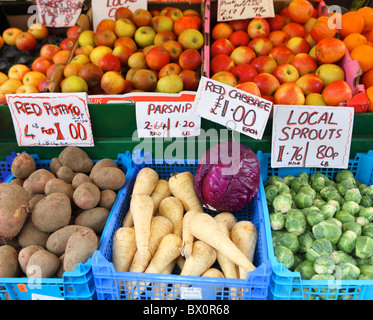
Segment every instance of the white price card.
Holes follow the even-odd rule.
[[[48,27],[70,27],[75,25],[81,13],[83,6],[84,0],[36,0],[39,22]]]
[[[279,105],[275,105],[273,115],[272,143],[271,162],[271,167],[324,167],[347,168],[349,158],[353,126],[354,114],[354,109],[349,107],[302,106]]]
[[[94,142],[90,117],[89,113],[86,93],[36,93],[34,94],[8,94],[6,97],[12,118],[17,140],[19,146],[94,146]]]
[[[180,287],[180,298],[183,300],[201,300],[202,298],[202,288],[198,287],[182,287],[184,286]]]
[[[272,102],[256,96],[239,89],[205,77],[201,77],[200,83],[197,92],[194,103],[194,112],[202,117],[225,126],[230,129],[237,131],[255,139],[262,139],[263,134],[272,108]]]
[[[275,13],[274,9],[273,0],[218,0],[217,21],[225,21],[245,19],[260,17],[265,18],[274,17]]]
[[[125,7],[130,9],[133,13],[137,9],[147,9],[147,0],[91,0],[92,7],[93,29],[95,31],[99,22],[105,19],[111,19],[115,20],[115,14],[117,9],[121,7]]]
[[[201,122],[201,117],[193,112],[193,102],[172,102],[168,101],[160,102],[136,102],[136,119],[138,136],[141,138],[157,137],[162,138],[171,138],[197,136],[200,134]]]

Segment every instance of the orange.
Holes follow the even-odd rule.
[[[344,38],[343,42],[345,43],[346,47],[350,53],[351,53],[353,49],[360,45],[368,43],[367,42],[367,40],[362,34],[358,33],[352,33],[350,34]]]
[[[368,110],[366,111],[371,112],[373,112],[373,86],[369,87],[366,91],[366,93],[368,97],[370,104],[369,102]]]
[[[363,17],[364,21],[364,27],[363,31],[368,31],[373,29],[373,8],[369,7],[362,7],[356,12],[359,14]]]
[[[369,88],[369,87],[373,86],[373,69],[372,69],[368,71],[363,74],[362,78],[362,82],[365,87],[365,88]]]
[[[353,10],[342,15],[341,24],[341,29],[339,29],[342,38],[344,38],[348,35],[352,33],[360,33],[363,31],[364,25],[364,20],[362,16]]]
[[[363,72],[367,72],[369,70],[373,68],[373,47],[369,46],[370,45],[362,44],[364,45],[357,46],[351,53],[352,60],[353,59],[358,61]]]
[[[371,30],[363,33],[363,34],[367,39],[369,42],[373,42],[373,29]]]

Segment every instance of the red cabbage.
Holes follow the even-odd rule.
[[[212,210],[220,212],[229,212],[238,211],[244,208],[257,193],[259,188],[260,174],[260,166],[259,161],[255,153],[248,147],[236,142],[226,141],[215,145],[206,152],[200,159],[195,175],[195,188],[197,195],[204,206]]]

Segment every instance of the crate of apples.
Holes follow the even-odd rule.
[[[211,27],[210,66],[210,77],[272,101],[276,104],[297,105],[320,105],[337,106],[346,103],[352,96],[352,90],[345,80],[346,72],[341,64],[342,59],[347,51],[345,43],[337,37],[337,24],[328,22],[333,21],[333,17],[327,16],[319,16],[318,11],[310,1],[304,0],[292,0],[287,7],[283,8],[272,18],[257,18],[224,22],[217,22]]]

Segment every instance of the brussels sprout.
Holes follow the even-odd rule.
[[[331,195],[338,194],[339,194],[337,188],[333,186],[327,186],[320,190],[320,194],[325,200],[329,200]]]
[[[354,258],[350,255],[341,250],[334,250],[329,256],[334,262],[337,265],[343,263],[351,263],[355,265],[356,265],[356,262]]]
[[[364,207],[369,207],[373,206],[373,200],[370,196],[366,195],[362,195],[362,196],[361,200],[360,205]]]
[[[360,209],[360,205],[353,201],[347,201],[342,205],[341,210],[342,210],[347,212],[354,216],[359,213]]]
[[[304,259],[303,255],[296,253],[298,254],[294,254],[294,263],[291,269],[293,272],[294,270],[299,264],[300,263],[303,261],[304,261]]]
[[[292,189],[297,193],[302,186],[308,186],[308,179],[303,178],[298,176],[291,181],[290,185],[291,189]]]
[[[302,210],[296,209],[291,209],[286,213],[285,227],[287,231],[293,233],[298,236],[304,233],[305,232],[307,223],[305,217],[301,211]]]
[[[317,195],[319,195],[319,192],[316,196],[316,197],[313,202],[313,206],[315,206],[319,208],[320,210],[322,206],[326,204],[325,200],[318,198],[317,199]]]
[[[335,279],[336,278],[332,275],[328,274],[316,274],[312,276],[310,280],[325,280],[334,281]],[[326,299],[325,295],[318,295],[319,298],[324,300]],[[321,291],[323,291],[322,289]]]
[[[333,200],[328,200],[327,203],[328,204],[335,206],[336,210],[336,212],[340,211],[341,207],[341,206],[338,201],[331,199]]]
[[[313,200],[313,199],[311,196],[311,195],[303,193],[297,193],[294,198],[294,202],[297,207],[301,209],[306,208],[312,206]]]
[[[318,211],[312,211],[314,212],[310,212],[306,217],[307,223],[312,227],[325,219],[324,215],[320,212],[322,211],[316,212]]]
[[[373,185],[368,186],[365,190],[364,188],[364,194],[365,194],[372,198],[373,200]]]
[[[356,182],[354,178],[348,178],[336,184],[336,187],[339,193],[343,196],[345,196],[346,192],[351,189],[354,188],[358,187],[357,186]]]
[[[279,245],[285,246],[286,247],[292,251],[294,253],[295,253],[299,250],[300,244],[298,238],[295,234],[288,232],[286,232],[284,231],[279,239]]]
[[[331,186],[336,188],[336,182],[332,180],[327,180],[325,183],[325,185],[326,187]]]
[[[354,174],[349,170],[347,169],[343,169],[339,171],[338,171],[334,179],[336,183],[339,183],[348,178],[354,178]]]
[[[283,178],[279,176],[275,175],[274,175],[270,177],[264,182],[264,186],[266,187],[273,184],[277,181],[282,182],[284,182]]]
[[[323,214],[325,218],[330,218],[334,216],[337,210],[336,206],[327,203],[322,206],[321,206],[320,210],[322,214]]]
[[[295,177],[296,176],[290,175],[286,175],[288,176],[283,177],[283,181],[284,181],[286,185],[290,186],[291,182]]]
[[[357,239],[357,236],[355,232],[350,230],[346,230],[348,231],[343,232],[337,245],[338,248],[343,251],[347,253],[351,253],[355,248],[356,243]]]
[[[373,239],[369,237],[365,236],[359,236],[356,241],[355,254],[358,257],[364,259],[370,258],[373,254]]]
[[[358,188],[354,188],[347,190],[344,196],[345,201],[353,201],[357,203],[358,205],[361,202],[362,196]]]
[[[310,249],[315,239],[311,231],[307,230],[304,233],[298,237],[299,243],[300,244],[298,252],[302,253],[306,253],[308,249]]]
[[[305,280],[309,280],[315,273],[314,267],[314,263],[312,261],[306,260],[301,261],[294,270],[295,272],[299,272],[301,274],[301,278]]]
[[[362,233],[362,229],[361,225],[357,223],[354,221],[350,221],[343,224],[342,227],[343,232],[350,230],[356,233],[357,236],[360,236]]]
[[[265,189],[265,193],[266,199],[269,204],[273,204],[272,203],[274,199],[280,192],[277,186],[273,184],[269,184]]]
[[[343,225],[342,222],[337,219],[333,217],[332,218],[328,218],[325,220],[333,223],[335,223],[341,230]]]
[[[325,220],[323,220],[317,224],[312,227],[312,232],[316,240],[317,239],[322,239],[324,238],[331,242],[331,244],[337,244],[341,236],[342,232],[341,228],[334,222]]]
[[[357,280],[360,274],[360,269],[356,266],[354,264],[348,263],[343,263],[341,264],[336,266],[334,276],[336,279],[343,280]]]
[[[317,274],[332,274],[335,268],[335,264],[333,260],[328,256],[320,256],[315,260],[314,265],[314,269]]]
[[[362,231],[363,235],[373,238],[373,223],[371,222],[367,224],[368,225],[363,226]]]
[[[324,173],[320,172],[315,172],[311,174],[309,180],[311,183],[315,180],[321,178],[325,181],[328,181],[329,180],[328,175],[327,177]]]
[[[274,252],[278,262],[284,264],[286,268],[290,269],[294,264],[295,260],[294,261],[294,256],[291,250],[286,247],[281,245],[277,245],[275,248]]]
[[[363,227],[369,224],[369,220],[365,217],[361,217],[359,216],[358,218],[357,216],[355,221]]]
[[[371,222],[373,221],[373,207],[361,207],[359,214],[360,217],[364,217],[368,219],[370,223]]]
[[[373,256],[367,259],[364,259],[357,257],[355,261],[357,262],[355,264],[360,268],[361,265],[372,265],[373,263]]]
[[[281,230],[284,228],[285,224],[285,216],[283,213],[279,212],[277,212],[269,214],[270,223],[272,231],[273,230]]]
[[[308,195],[311,196],[313,202],[313,200],[314,200],[316,196],[316,192],[312,187],[308,185],[305,185],[301,187],[298,191],[298,193],[303,193]]]
[[[282,231],[278,231],[274,230],[270,233],[272,233],[272,242],[274,247],[279,244],[280,239],[282,235]]]
[[[282,192],[286,193],[290,193],[290,189],[289,186],[287,186],[284,182],[276,181],[272,184],[276,186],[277,186],[278,189],[280,193]]]
[[[276,212],[286,213],[287,212],[292,208],[293,202],[291,198],[290,197],[283,194],[280,194],[274,198],[272,204]]]
[[[358,268],[360,268],[360,275],[364,277],[364,279],[368,280],[369,279],[373,279],[373,265],[362,265]]]
[[[324,238],[320,239],[316,239],[313,243],[311,248],[306,252],[305,257],[306,259],[314,262],[319,256],[329,256],[332,251],[333,251],[333,247],[330,241]]]
[[[321,213],[321,211],[318,207],[314,206],[311,206],[311,207],[304,208],[303,207],[302,212],[307,218],[307,215],[314,212]]]
[[[298,178],[299,177],[307,181],[308,183],[309,179],[309,176],[307,172],[302,172],[298,174]]]
[[[366,195],[368,192],[367,193],[368,189],[367,191],[368,186],[365,184],[360,184],[358,187],[360,192],[361,192],[362,195]]]
[[[341,210],[335,214],[335,218],[342,222],[343,223],[349,222],[351,221],[355,221],[355,217],[349,213],[345,211]]]

